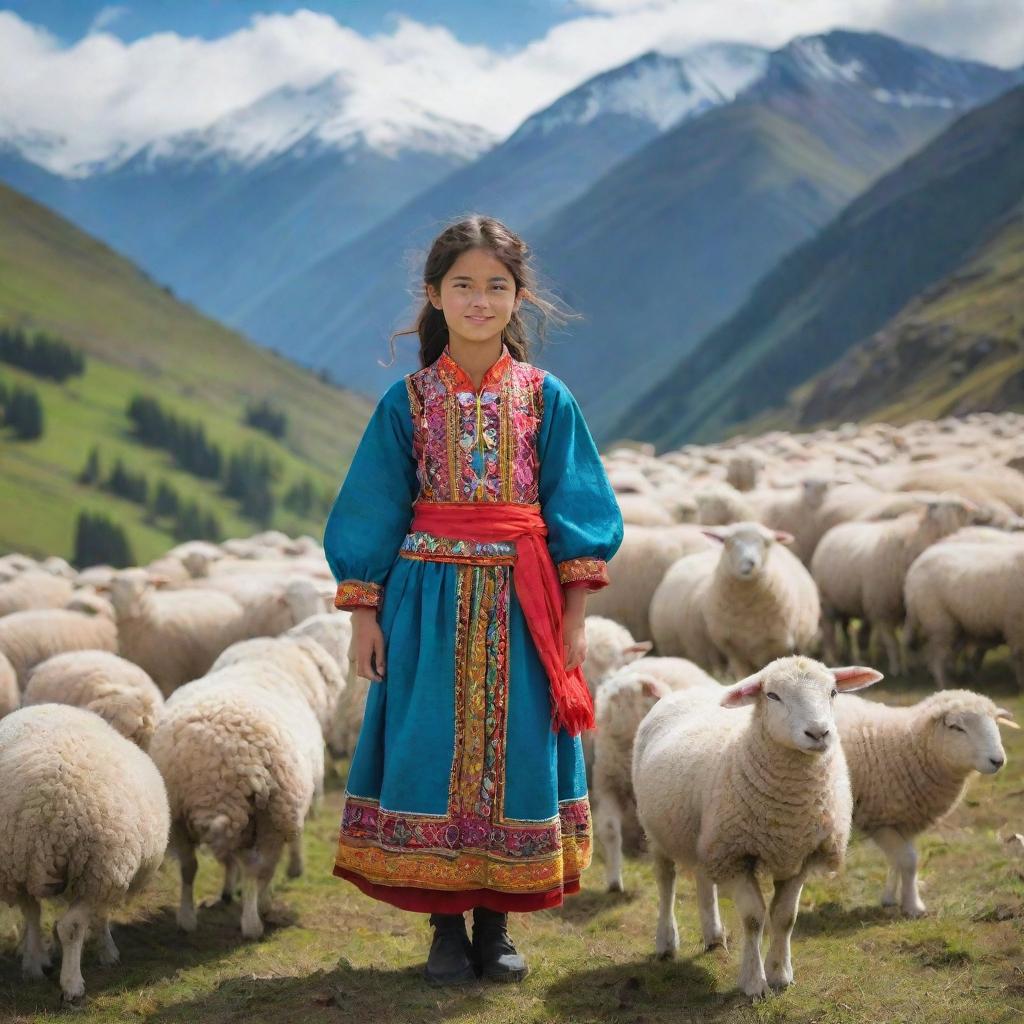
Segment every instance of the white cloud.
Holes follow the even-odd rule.
[[[365,95],[386,105],[408,98],[442,116],[479,125],[500,136],[512,132],[523,119],[595,73],[627,61],[649,49],[679,50],[704,41],[728,39],[776,47],[794,36],[839,27],[885,30],[939,50],[1006,65],[1024,62],[1024,19],[1019,16],[1020,0],[982,0],[984,18],[958,17],[963,0],[660,0],[576,0],[578,14],[516,52],[464,44],[448,27],[424,24],[404,15],[392,20],[388,32],[365,37],[325,15],[304,10],[288,15],[256,15],[248,26],[214,41],[162,32],[128,43],[99,30],[68,47],[11,12],[0,11],[0,131],[42,132],[56,139],[51,165],[65,169],[135,149],[166,134],[203,126],[281,85],[307,86],[342,68]],[[106,24],[119,15],[109,6]]]
[[[87,34],[102,31],[129,12],[129,7],[122,5],[108,5],[98,11],[88,29]]]

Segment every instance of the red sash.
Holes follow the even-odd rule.
[[[502,502],[417,502],[413,505],[412,531],[423,531],[449,538],[486,542],[511,540],[516,542],[517,558],[513,575],[516,594],[541,661],[549,680],[552,705],[552,732],[564,727],[571,736],[595,727],[593,701],[580,666],[566,673],[563,650],[563,594],[557,571],[545,541],[548,532],[538,505]]]

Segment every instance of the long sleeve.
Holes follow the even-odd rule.
[[[548,546],[559,573],[560,582],[566,586],[584,586],[591,591],[599,589],[609,583],[606,564],[618,549],[623,535],[622,516],[593,439],[576,400],[564,383],[549,373],[543,384],[544,411],[538,444],[540,461],[539,474],[539,494],[542,514],[548,527]]]
[[[323,541],[325,554],[338,586],[334,603],[337,608],[380,607],[383,585],[411,521],[412,507],[418,488],[413,448],[412,425],[406,384],[404,378],[392,385],[380,400],[364,432],[326,522]]]

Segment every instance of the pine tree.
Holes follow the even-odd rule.
[[[123,568],[134,564],[134,558],[123,528],[102,514],[91,514],[87,512],[80,512],[76,522],[73,562],[79,569],[98,564],[108,564],[117,568]]]
[[[86,463],[78,477],[78,482],[87,485],[93,485],[97,483],[100,477],[101,469],[98,446],[93,446],[87,458]]]

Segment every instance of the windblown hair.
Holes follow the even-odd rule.
[[[535,337],[542,343],[548,324],[559,326],[580,315],[541,295],[536,272],[531,262],[529,247],[518,235],[497,219],[479,214],[474,214],[449,224],[433,242],[426,257],[422,281],[422,302],[414,326],[393,333],[388,341],[394,357],[394,338],[404,335],[417,334],[419,338],[419,355],[421,366],[430,365],[439,357],[448,342],[449,334],[443,311],[436,309],[426,297],[428,283],[440,291],[441,281],[461,254],[473,248],[489,249],[505,266],[514,279],[517,295],[524,300],[502,332],[502,340],[514,358],[520,361],[528,361]],[[534,322],[530,326],[524,313]]]

